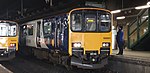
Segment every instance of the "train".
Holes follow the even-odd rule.
[[[18,52],[18,23],[17,23],[13,21],[4,20],[0,20],[0,61],[8,61],[13,59],[14,57],[15,59],[15,54],[17,50]]]
[[[75,66],[79,68],[88,69],[98,69],[104,67],[108,62],[108,58],[112,53],[112,44],[111,46],[112,38],[112,34],[111,30],[112,22],[111,24],[112,18],[112,16],[109,10],[98,8],[84,7],[82,8],[74,8],[68,11],[64,12],[57,13],[49,16],[34,20],[23,23],[20,27],[20,41],[23,47],[24,48],[21,48],[25,54],[32,55],[40,59],[46,59],[49,61],[63,65],[67,67]]]

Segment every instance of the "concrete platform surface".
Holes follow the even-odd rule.
[[[0,73],[14,73],[12,72],[0,64]]]
[[[124,58],[125,60],[125,58],[129,59],[138,60],[150,62],[150,51],[133,51],[129,49],[124,49],[124,51],[123,55],[116,55],[118,52],[118,50],[113,50],[113,51],[112,55],[119,58]]]
[[[109,59],[109,69],[118,73],[150,73],[150,51],[134,51],[127,49],[126,50],[125,48],[124,53],[123,55],[116,55],[118,52],[118,50],[113,50],[113,53]]]
[[[135,51],[128,49],[124,49],[124,55],[126,56],[130,56],[128,55],[133,56],[145,57],[149,57],[150,59],[150,51]],[[113,54],[112,52],[113,55],[117,54],[119,50],[113,50]]]

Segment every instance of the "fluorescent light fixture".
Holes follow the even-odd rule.
[[[148,4],[146,5],[150,5],[150,1],[146,3]]]
[[[129,25],[131,23],[128,23],[125,25]]]
[[[119,20],[120,19],[125,19],[125,16],[123,16],[115,18]]]
[[[112,13],[112,14],[121,12],[121,10],[115,10],[110,12]]]
[[[136,10],[141,9],[149,8],[150,6],[150,5],[144,5],[142,6],[135,7],[135,9],[138,9]]]
[[[148,15],[144,16],[141,18],[145,19],[148,18]]]

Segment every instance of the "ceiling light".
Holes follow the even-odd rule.
[[[115,18],[119,20],[120,19],[125,19],[125,16],[123,16]]]
[[[150,5],[146,5],[142,6],[135,7],[135,9],[138,9],[136,10],[141,9],[149,8],[150,6]]]
[[[129,25],[131,23],[128,23],[125,25]]]
[[[146,3],[148,4],[146,5],[150,5],[150,1]]]
[[[148,18],[148,15],[144,16],[141,18],[145,19]]]
[[[121,10],[115,10],[110,12],[112,13],[112,14],[121,12]]]

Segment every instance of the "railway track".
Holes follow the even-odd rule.
[[[2,65],[14,73],[115,73],[105,68],[100,70],[87,70],[79,69],[75,67],[73,67],[73,69],[69,71],[64,67],[59,65],[54,65],[51,63],[45,62],[47,61],[37,59],[33,57],[27,56],[25,56],[17,55],[16,58],[10,61],[4,62],[0,62]]]

